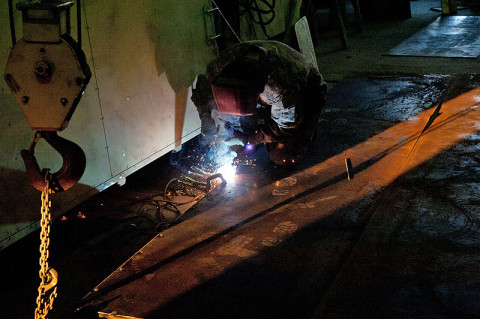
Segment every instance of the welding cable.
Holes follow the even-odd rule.
[[[208,188],[209,184],[198,181],[190,177],[182,176],[182,179],[176,178],[171,179],[164,188],[164,192],[161,196],[161,198],[148,198],[137,210],[135,215],[140,218],[145,218],[155,225],[155,231],[162,230],[177,222],[182,216],[179,206],[198,202],[201,199],[208,193]],[[176,215],[174,219],[168,222],[164,215],[165,209]],[[177,201],[173,199],[177,196],[188,196],[193,198],[185,201]],[[188,187],[202,191],[203,193],[199,195],[195,195],[188,191]],[[155,208],[155,216],[153,217],[149,214],[144,212],[148,211],[149,206]],[[177,194],[181,190],[184,194]],[[178,189],[178,185],[184,186]],[[177,181],[177,185],[173,184]]]
[[[168,189],[171,183],[172,183],[178,179],[176,178],[174,178],[170,180],[166,185],[164,189],[163,195],[163,199],[166,200],[167,200]]]
[[[168,189],[171,184],[175,181],[179,180],[178,178],[174,178],[169,181],[164,189],[164,193],[156,193],[133,201],[126,204],[115,207],[115,210],[120,210],[132,206],[136,204],[143,203],[154,200],[155,197],[162,197],[161,202],[176,205],[181,205],[188,204],[199,199],[202,195],[190,195],[190,197],[195,197],[191,200],[181,202],[177,202],[167,198]],[[206,188],[208,183],[198,181],[193,179],[194,178],[183,176],[187,179]],[[193,187],[206,193],[203,188],[195,187],[195,184],[190,184],[189,186]]]
[[[235,36],[240,43],[242,42],[242,41],[238,35],[236,33],[233,28],[228,21],[222,12],[219,7],[214,0],[211,0],[212,2],[218,10],[219,13],[229,28]]]
[[[120,211],[134,205],[139,204],[141,205],[134,211],[132,218],[143,218],[155,225],[155,232],[161,231],[178,222],[181,217],[183,216],[179,208],[180,206],[195,203],[202,199],[209,192],[211,180],[219,177],[218,174],[210,176],[206,183],[187,176],[171,179],[166,185],[163,192],[151,195],[128,203],[115,208],[116,211]],[[167,221],[161,209],[171,212],[177,216],[172,221]],[[177,196],[191,197],[191,199],[182,201],[174,200]],[[188,188],[198,190],[202,192],[200,195],[191,193]],[[147,211],[152,209],[156,210],[154,215],[146,213]],[[179,190],[184,194],[178,194]],[[181,188],[177,187],[181,184]],[[179,183],[176,186],[175,182]]]
[[[245,4],[243,4],[245,10],[239,14],[243,15],[245,12],[248,14],[250,21],[255,23],[260,26],[261,30],[268,39],[273,39],[269,35],[266,29],[266,26],[273,22],[275,18],[275,4],[276,6],[275,0],[271,0],[271,4],[266,0],[260,0],[261,3],[265,5],[268,9],[261,9],[257,1],[258,0],[247,0]],[[272,15],[264,22],[263,16],[267,15]],[[256,14],[257,20],[255,17]]]
[[[206,182],[198,181],[190,177],[186,176],[182,176],[182,179],[176,178],[170,180],[165,187],[163,194],[162,199],[156,199],[156,201],[162,202],[167,205],[171,205],[178,209],[176,206],[184,205],[196,202],[203,198],[207,194],[211,187],[211,180],[220,176],[223,182],[223,178],[220,174],[216,174],[209,177]],[[176,201],[172,199],[178,196],[185,196],[192,197],[192,200],[182,201]],[[203,193],[199,195],[189,192],[186,186],[193,188],[202,192]],[[174,181],[183,186],[184,187],[175,189]],[[180,190],[185,194],[179,195],[176,191]],[[170,193],[169,188],[172,187],[172,193]],[[171,198],[169,198],[169,194],[173,194]]]
[[[152,200],[146,202],[137,209],[136,214],[137,218],[142,218],[147,220],[154,225],[155,229],[155,233],[162,230],[168,228],[171,224],[176,223],[181,216],[180,210],[174,205],[170,206],[174,209],[169,210],[176,214],[176,218],[169,222],[168,222],[161,210],[167,208],[168,204],[164,203],[161,203],[157,200]],[[155,211],[154,215],[147,213],[152,207]]]
[[[208,192],[208,190],[203,189],[199,187],[200,185],[204,187],[207,187],[207,183],[200,182],[195,180],[191,178],[187,178],[192,182],[190,183],[186,183],[181,180],[177,178],[174,178],[169,181],[165,187],[162,201],[173,205],[183,205],[191,203],[200,199]],[[169,193],[168,189],[171,184],[176,181],[184,185],[187,185],[201,191],[205,194],[199,195],[185,194],[185,195],[190,197],[194,197],[193,199],[188,201],[182,202],[176,202],[168,198],[167,197]],[[176,190],[174,188],[174,194],[178,196],[180,195],[176,194]]]
[[[143,203],[137,210],[135,214],[138,218],[143,218],[149,221],[155,225],[155,231],[166,229],[169,226],[176,223],[182,216],[180,209],[178,208],[182,203],[171,202],[166,200],[160,199],[152,199]],[[164,210],[167,210],[175,214],[175,218],[168,222],[164,215]],[[154,208],[155,212],[154,216],[147,213],[149,207]],[[194,200],[195,203],[197,200]]]

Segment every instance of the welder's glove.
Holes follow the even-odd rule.
[[[201,133],[205,138],[209,139],[213,139],[216,133],[217,134],[219,130],[219,129],[212,117],[210,115],[206,116],[202,116],[201,119]]]
[[[260,129],[254,132],[256,133],[248,138],[248,143],[254,145],[256,145],[267,142],[264,132]]]
[[[234,137],[234,138],[229,139],[224,142],[227,145],[231,147],[238,146],[242,147],[246,144],[239,138]]]

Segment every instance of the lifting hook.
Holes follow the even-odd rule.
[[[40,138],[44,138],[62,157],[63,161],[62,167],[56,172],[51,175],[50,187],[53,193],[64,191],[70,188],[76,184],[82,176],[84,172],[86,164],[86,158],[84,153],[78,145],[68,140],[57,135],[57,131],[37,131],[33,140],[28,150],[22,150],[21,155],[25,164],[27,177],[30,184],[38,190],[42,191],[46,185],[45,176],[49,169],[45,169],[41,170],[35,157],[34,150],[36,144]]]

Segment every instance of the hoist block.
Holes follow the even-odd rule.
[[[4,77],[18,104],[32,129],[39,131],[61,131],[66,127],[90,78],[90,73],[82,51],[75,48],[77,44],[68,36],[64,35],[58,43],[32,43],[23,39],[17,42],[11,51],[7,62]]]

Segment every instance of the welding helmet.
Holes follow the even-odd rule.
[[[214,79],[211,85],[214,98],[218,109],[221,113],[244,116],[254,115],[260,93],[263,92],[266,81],[266,77],[265,72],[259,62],[254,60],[245,60],[241,59],[230,64]]]

